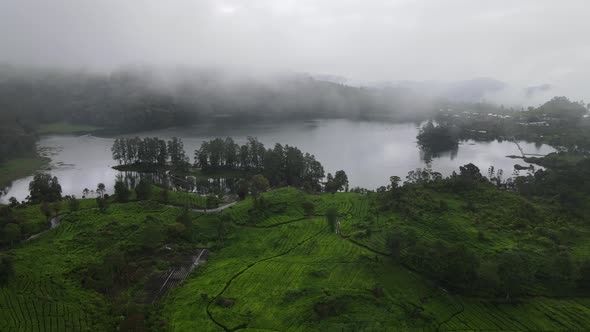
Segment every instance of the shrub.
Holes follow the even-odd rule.
[[[315,210],[315,205],[310,201],[305,201],[302,203],[302,207],[304,211],[305,215],[313,215]]]
[[[447,202],[443,200],[439,200],[439,205],[438,209],[440,212],[444,212],[448,211],[449,207]]]
[[[320,319],[325,319],[329,317],[337,316],[343,313],[346,309],[346,304],[340,298],[336,298],[331,300],[323,302],[316,303],[314,306],[314,310],[318,315]]]
[[[485,234],[485,232],[481,230],[478,230],[477,234],[479,242],[483,242],[487,240]]]
[[[2,285],[6,283],[14,274],[14,272],[12,258],[8,256],[2,255],[0,257],[0,285]]]
[[[101,213],[105,213],[108,208],[109,204],[108,200],[106,198],[98,197],[96,199],[97,205]]]
[[[337,221],[338,213],[336,208],[335,207],[331,207],[327,209],[326,215],[327,221],[330,231],[335,232],[336,230]]]
[[[326,277],[328,275],[328,271],[321,269],[323,270],[315,270],[310,273],[311,275],[315,277],[322,278]]]
[[[184,236],[186,232],[186,227],[181,223],[178,222],[168,226],[168,232],[171,238],[181,237]]]
[[[206,208],[209,209],[217,208],[219,205],[219,200],[217,197],[210,195],[206,197]]]
[[[290,290],[286,292],[283,299],[283,303],[292,303],[297,300],[297,299],[307,295],[311,292],[309,288],[303,288],[305,289],[295,290]]]
[[[73,212],[78,211],[80,207],[80,202],[74,197],[76,196],[72,196],[68,201],[68,207],[71,212]]]
[[[235,300],[233,299],[225,298],[221,296],[218,296],[215,301],[215,304],[222,307],[226,308],[230,308],[231,307],[235,304]]]
[[[385,295],[383,289],[384,288],[379,287],[375,287],[372,289],[372,293],[374,297],[379,298],[383,297]]]
[[[127,202],[131,193],[129,189],[125,184],[123,181],[117,181],[114,186],[115,192],[116,200],[120,202]]]
[[[155,249],[164,241],[166,237],[163,226],[159,225],[157,220],[150,216],[148,216],[145,221],[146,224],[142,230],[139,234],[139,242],[143,249]]]
[[[139,200],[148,200],[151,198],[152,194],[152,184],[149,180],[143,179],[141,179],[139,183],[135,188],[136,193],[138,201]]]

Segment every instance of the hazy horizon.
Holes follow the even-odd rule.
[[[358,85],[392,81],[451,82],[487,77],[506,82],[511,86],[491,98],[516,102],[524,97],[521,88],[551,85],[543,99],[556,95],[565,95],[574,100],[590,99],[584,85],[584,78],[590,74],[590,42],[585,41],[585,33],[590,31],[585,2],[580,0],[556,2],[547,0],[501,1],[487,3],[459,0],[441,2],[433,0],[362,1],[260,0],[244,2],[231,0],[221,1],[206,0],[197,2],[185,0],[161,1],[87,1],[57,0],[49,2],[29,0],[7,0],[0,3],[0,37],[3,41],[0,63],[12,65],[60,68],[107,72],[131,65],[166,67],[221,68],[225,70],[254,72],[262,74],[288,72],[338,76],[346,78],[348,83]]]

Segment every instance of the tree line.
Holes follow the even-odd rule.
[[[325,172],[321,163],[315,159],[314,155],[303,152],[295,146],[275,144],[273,148],[265,148],[264,144],[252,137],[248,137],[247,142],[242,145],[237,144],[232,138],[228,137],[224,139],[218,138],[203,142],[199,149],[195,150],[195,166],[204,171],[235,170],[262,174],[269,182],[270,186],[294,186],[317,192],[321,191]],[[348,180],[344,171],[338,171],[335,176],[328,174],[324,189],[333,192],[347,188]]]
[[[142,139],[138,137],[132,138],[116,138],[111,149],[113,159],[119,162],[119,164],[139,164],[155,166],[165,166],[169,163],[173,168],[178,169],[186,168],[190,162],[184,150],[184,145],[181,139],[173,137],[167,142],[161,139],[154,137],[153,138],[147,137]]]
[[[319,192],[323,190],[329,192],[348,190],[348,179],[346,173],[342,170],[326,176],[323,166],[313,155],[303,152],[295,146],[275,144],[273,148],[266,148],[263,143],[252,137],[248,137],[247,142],[241,145],[237,144],[230,136],[224,139],[218,138],[203,142],[200,147],[194,153],[194,166],[205,172],[224,171],[240,171],[245,175],[259,174],[265,177],[272,187],[287,186],[292,186],[305,189],[310,192]],[[189,159],[185,152],[183,143],[181,139],[174,137],[167,142],[156,137],[135,138],[117,138],[114,142],[111,149],[113,159],[121,164],[139,166],[150,169],[171,166],[175,171],[188,172]]]
[[[459,139],[464,140],[472,139],[484,141],[514,139],[540,143],[545,143],[562,150],[585,153],[590,152],[590,118],[588,114],[590,107],[582,102],[571,101],[565,97],[555,97],[537,108],[529,107],[527,111],[513,112],[499,112],[492,110],[484,112],[478,112],[473,109],[466,108],[464,112],[453,111],[437,112],[436,121],[440,127],[452,129],[459,132]],[[437,145],[437,138],[431,135],[433,139],[430,143],[426,138],[425,142]],[[439,133],[445,134],[441,128]],[[443,140],[445,136],[439,135]]]
[[[439,125],[435,126],[433,122],[431,120],[421,128],[417,136],[418,144],[422,149],[434,154],[447,151],[457,147],[459,142],[459,130],[458,128],[445,125]]]
[[[460,167],[460,172],[445,178],[440,174],[429,169],[410,171],[402,187],[400,177],[391,176],[391,185],[377,189],[375,207],[382,211],[394,211],[410,222],[395,227],[386,236],[387,249],[394,260],[437,281],[441,286],[466,293],[477,294],[485,291],[509,299],[514,296],[527,295],[531,284],[542,284],[568,291],[587,289],[590,278],[590,260],[573,255],[573,248],[580,237],[576,227],[585,221],[589,209],[587,201],[590,192],[587,179],[590,162],[585,158],[578,163],[556,169],[539,170],[534,174],[517,177],[509,188],[498,187],[499,175],[491,167],[486,178],[476,165],[468,164]],[[530,247],[518,245],[514,247],[487,251],[481,248],[492,247],[492,239],[488,236],[502,230],[507,233],[518,232],[533,238],[548,249],[535,251]],[[475,239],[464,238],[458,239],[453,219],[446,216],[450,213],[469,219],[477,230]],[[429,227],[437,231],[435,238],[423,237],[413,223],[420,224],[430,223]],[[449,194],[463,203],[456,205],[445,199]],[[513,211],[508,216],[497,214],[495,210]],[[556,216],[563,219],[558,225],[554,221]],[[508,189],[508,193],[497,189]],[[477,242],[481,247],[473,246]]]

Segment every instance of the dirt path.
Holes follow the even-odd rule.
[[[161,298],[172,288],[176,287],[185,280],[196,267],[206,261],[210,251],[206,248],[201,249],[197,249],[187,262],[176,268],[172,268],[165,272],[157,279],[159,287],[151,291],[152,295],[149,296],[146,303],[152,303],[156,300]]]
[[[27,238],[24,242],[29,241],[36,238],[45,233],[59,226],[60,226],[63,215],[52,218],[50,221],[50,228],[41,232],[34,234]],[[232,202],[218,207],[213,209],[195,209],[191,208],[190,210],[195,212],[204,213],[215,213],[220,212],[234,205],[239,202],[235,201],[237,202]],[[180,208],[179,206],[166,205],[170,207]]]
[[[220,212],[238,203],[237,200],[236,202],[232,202],[218,207],[217,208],[207,209],[202,209],[190,208],[189,210],[194,212],[205,213],[209,214],[210,213],[215,213]],[[177,208],[182,208],[181,206],[173,205],[168,205],[166,206]]]
[[[57,227],[61,224],[61,220],[63,216],[59,216],[52,218],[50,221],[51,224],[49,229],[43,231],[36,234],[31,235],[30,237],[25,240],[25,242],[33,239],[47,232],[52,229],[56,228]]]

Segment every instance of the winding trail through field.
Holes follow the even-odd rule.
[[[436,330],[437,331],[441,331],[439,330],[443,327],[442,326],[448,323],[452,320],[457,316],[463,313],[465,308],[464,307],[463,303],[459,301],[459,303],[461,307],[458,311],[453,313],[449,318],[439,324]]]
[[[233,281],[245,272],[259,263],[272,259],[283,256],[289,253],[298,247],[317,236],[326,230],[326,228],[324,228],[319,231],[298,243],[289,249],[279,254],[264,258],[249,264],[243,269],[238,272],[228,281],[226,283],[224,287],[208,304],[206,308],[207,313],[210,319],[217,325],[227,332],[231,331],[235,331],[247,328],[247,324],[241,324],[233,328],[230,328],[224,325],[213,317],[213,315],[210,310],[210,307],[218,297],[222,295],[229,287]]]
[[[342,238],[357,246],[361,247],[369,251],[379,255],[387,257],[392,257],[391,253],[386,253],[375,249],[367,245],[358,242],[347,236],[340,234],[341,238]],[[436,331],[440,331],[442,326],[448,323],[456,317],[464,312],[464,305],[459,300],[460,309],[453,313],[450,317],[445,320],[441,322],[437,322],[438,324]],[[412,272],[420,275],[421,274],[417,271],[404,264],[399,264],[403,267]],[[429,280],[435,285],[437,283],[431,280]],[[412,304],[417,308],[420,307],[414,304]]]

